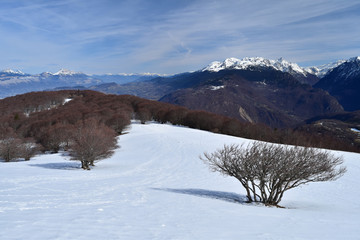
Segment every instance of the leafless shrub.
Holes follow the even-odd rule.
[[[0,158],[7,162],[13,161],[22,158],[25,160],[30,160],[30,158],[34,156],[39,149],[39,146],[31,140],[29,139],[21,139],[19,138],[14,134],[8,136],[0,138]]]
[[[246,191],[248,202],[261,202],[267,205],[278,205],[286,191],[304,184],[311,182],[331,181],[337,179],[343,175],[346,171],[346,167],[337,167],[343,163],[342,157],[336,157],[327,151],[311,148],[284,146],[259,142],[255,142],[245,147],[234,145],[227,145],[211,154],[207,153],[200,157],[212,170],[238,179]]]
[[[22,143],[18,147],[18,155],[20,158],[24,158],[25,162],[29,160],[41,149],[39,145],[37,144],[32,140],[28,139],[24,139]]]
[[[109,157],[113,154],[113,150],[117,147],[116,140],[116,135],[114,130],[97,121],[93,119],[89,119],[84,122],[81,122],[77,124],[75,132],[74,132],[72,145],[70,151],[70,155],[72,156],[72,160],[76,160],[81,161],[83,170],[90,170],[90,166],[94,166],[94,162]]]
[[[9,162],[13,160],[18,158],[18,150],[21,143],[21,140],[17,138],[13,137],[9,137],[0,140],[0,158],[2,158],[5,162]]]

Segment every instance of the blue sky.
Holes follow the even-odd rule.
[[[129,73],[152,72],[169,74],[197,70],[216,60],[221,61],[229,57],[243,58],[259,56],[274,59],[282,57],[289,61],[298,63],[302,66],[318,65],[360,55],[360,0],[276,0],[272,1],[266,0],[206,0],[181,1],[173,0],[52,0],[0,0],[0,69],[11,68],[21,70],[28,73],[39,73],[45,71],[55,72],[62,68],[89,73]]]

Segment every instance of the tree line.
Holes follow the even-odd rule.
[[[74,145],[95,136],[102,138],[106,137],[99,132],[107,132],[106,136],[110,136],[108,140],[109,152],[98,155],[107,157],[116,146],[115,136],[121,135],[133,118],[144,124],[149,121],[156,121],[160,123],[167,123],[224,134],[270,142],[350,151],[359,152],[360,148],[345,142],[339,142],[336,136],[320,136],[305,132],[297,131],[290,129],[273,129],[261,124],[254,124],[204,111],[194,111],[187,108],[166,103],[143,99],[135,96],[127,95],[113,95],[92,91],[64,90],[62,91],[36,92],[16,96],[0,100],[0,157],[5,161],[10,161],[21,158],[28,160],[38,151],[49,151],[55,153],[61,150],[68,150],[81,149],[81,146]],[[82,162],[83,169],[88,169],[97,159],[89,156],[89,161]],[[72,152],[73,158],[81,158],[78,153]],[[87,138],[83,138],[85,134],[90,134]],[[100,131],[90,131],[98,128]],[[15,151],[14,145],[18,147]]]

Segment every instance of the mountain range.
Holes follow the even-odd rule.
[[[217,72],[200,72],[192,76],[200,81],[191,87],[178,89],[160,98],[160,101],[181,105],[192,109],[209,111],[228,116],[237,118],[244,121],[255,123],[262,123],[274,127],[287,127],[294,126],[307,119],[319,115],[343,111],[342,107],[335,98],[331,96],[321,89],[316,89],[307,84],[303,84],[290,74],[286,73],[267,67],[261,67],[260,69],[244,70],[224,70]]]
[[[59,88],[87,88],[92,86],[110,82],[118,84],[122,84],[130,82],[143,81],[151,79],[155,77],[164,76],[160,74],[145,73],[141,74],[114,74],[92,75],[65,69],[61,69],[60,71],[53,73],[49,72],[45,72],[38,74],[30,74],[24,73],[18,70],[7,69],[0,71],[0,98],[11,96],[28,92],[49,90]]]
[[[63,69],[55,73],[46,72],[33,75],[23,73],[17,70],[5,70],[0,72],[0,98],[27,92],[55,89],[90,89],[113,94],[130,94],[149,99],[182,105],[194,110],[205,110],[237,118],[244,121],[262,123],[274,127],[282,127],[295,126],[306,120],[317,116],[342,112],[360,110],[360,97],[357,93],[360,89],[360,57],[343,60],[319,66],[304,68],[295,63],[289,62],[281,58],[277,60],[266,59],[261,57],[248,57],[243,59],[229,58],[221,62],[216,61],[197,71],[165,76],[158,74],[114,74],[92,75]]]
[[[184,106],[192,109],[209,111],[256,123],[263,123],[275,127],[282,127],[295,126],[307,119],[320,115],[340,112],[344,110],[336,97],[329,95],[326,89],[314,87],[319,81],[336,69],[353,60],[341,61],[316,67],[303,68],[296,64],[288,62],[283,59],[273,60],[258,57],[242,59],[230,58],[222,62],[213,62],[201,70],[190,73],[186,73],[165,77],[159,77],[146,81],[119,85],[115,84],[99,85],[91,89],[114,94],[131,94],[150,99],[163,101]],[[348,69],[349,71],[354,72],[354,70]]]
[[[128,92],[140,96],[157,100],[163,96],[163,93],[173,90],[173,87],[166,86],[167,89],[157,89],[160,87],[152,86],[158,84],[172,85],[173,79],[181,79],[185,83],[183,87],[187,87],[189,80],[194,81],[199,81],[193,79],[193,75],[196,75],[202,72],[206,72],[215,73],[224,70],[237,70],[260,71],[263,69],[271,69],[290,74],[301,83],[307,84],[313,86],[334,69],[358,58],[352,58],[348,60],[341,60],[320,66],[304,68],[295,63],[291,63],[281,58],[277,60],[271,60],[259,57],[254,57],[250,58],[248,57],[243,59],[229,58],[221,62],[216,61],[211,63],[202,69],[194,72],[183,73],[175,75],[163,77],[157,77],[149,81],[143,83],[150,90],[146,91],[141,90],[142,87],[137,84],[129,83],[120,85],[113,83],[109,85],[108,83],[104,86],[97,86],[94,88],[102,91],[114,93],[124,93]],[[178,83],[174,88],[181,87]],[[354,70],[349,69],[352,73]],[[355,69],[359,67],[354,66]]]
[[[356,57],[348,60],[343,63],[330,71],[314,85],[314,87],[321,88],[327,91],[336,98],[345,110],[351,111],[360,110],[360,57]]]
[[[163,79],[192,74],[190,73],[183,73],[175,75],[168,75],[152,73],[130,74],[123,73],[115,74],[102,74],[94,75],[63,69],[55,73],[45,72],[38,74],[28,74],[18,70],[7,69],[0,71],[0,98],[32,91],[40,91],[48,89],[52,89],[62,87],[78,87],[85,88],[90,87],[97,88],[98,84],[102,88],[101,84],[105,84],[115,91],[118,91],[114,88],[118,85],[122,85],[133,82],[141,82],[161,77]],[[229,58],[222,62],[215,61],[197,72],[218,72],[222,70],[246,70],[263,67],[268,68],[273,68],[280,71],[289,73],[302,83],[313,85],[333,69],[346,61],[340,60],[336,62],[314,67],[310,67],[304,68],[295,63],[291,63],[281,58],[277,60],[271,60],[259,57],[248,57],[243,59]],[[154,98],[158,97],[155,93]]]
[[[260,57],[248,57],[241,59],[233,58],[229,58],[223,61],[224,62],[215,61],[210,64],[201,71],[209,71],[216,72],[227,69],[247,70],[249,69],[262,67],[265,68],[272,68],[279,71],[289,73],[295,77],[301,82],[311,84],[311,85],[317,82],[318,78],[322,78],[327,72],[336,67],[346,61],[342,60],[335,62],[314,67],[308,67],[304,68],[295,63],[288,62],[282,58],[275,60],[267,59]]]

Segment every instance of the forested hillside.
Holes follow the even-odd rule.
[[[310,146],[351,151],[359,151],[359,144],[351,139],[340,139],[330,132],[313,134],[306,130],[275,129],[259,124],[245,123],[235,119],[203,111],[194,111],[187,108],[166,103],[143,99],[138,97],[127,95],[109,95],[92,91],[65,90],[50,92],[37,92],[20,95],[0,100],[0,136],[3,144],[11,138],[13,146],[34,144],[38,150],[55,152],[69,148],[74,138],[74,133],[77,129],[91,121],[111,129],[115,135],[121,134],[132,119],[138,119],[143,123],[152,120],[162,123],[170,123],[176,125],[182,125],[197,129],[254,139],[272,142]]]

